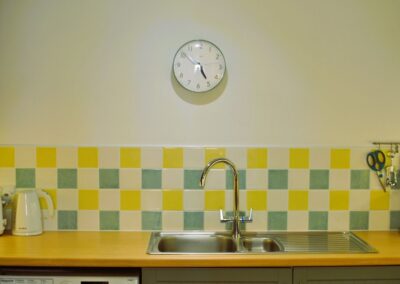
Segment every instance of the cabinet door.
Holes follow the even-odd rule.
[[[242,284],[246,283],[269,284],[292,284],[292,268],[142,268],[142,284],[172,284],[176,283],[183,284],[190,283],[203,284],[223,284],[227,283]]]
[[[374,267],[330,267],[322,268],[324,267],[314,268],[294,268],[294,284],[400,284],[400,266],[384,266],[380,267],[376,266]]]

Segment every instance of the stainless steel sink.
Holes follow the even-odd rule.
[[[369,253],[377,251],[351,232],[292,232],[242,233],[239,239],[235,239],[228,233],[223,232],[219,233],[211,232],[182,232],[174,233],[154,232],[151,236],[148,248],[148,254],[260,254],[283,253]]]

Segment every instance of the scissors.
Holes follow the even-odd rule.
[[[386,157],[384,153],[380,150],[376,150],[367,154],[367,156],[366,160],[368,165],[370,169],[374,171],[379,172],[384,168],[386,161]]]

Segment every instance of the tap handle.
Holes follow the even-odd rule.
[[[243,223],[251,223],[253,220],[253,210],[251,207],[249,216],[244,216],[240,218],[240,221]]]
[[[232,217],[225,217],[222,209],[220,209],[220,221],[221,223],[225,223],[234,221],[234,218]]]

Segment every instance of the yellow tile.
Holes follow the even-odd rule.
[[[390,205],[389,193],[388,192],[384,192],[381,190],[371,190],[370,193],[370,210],[388,210]]]
[[[334,169],[346,169],[350,168],[350,158],[351,152],[350,154],[350,149],[331,149],[331,168]]]
[[[138,190],[121,190],[120,193],[120,209],[123,210],[140,210],[141,208],[141,192]]]
[[[183,208],[183,191],[181,190],[164,190],[163,193],[163,210],[182,210]]]
[[[250,168],[267,168],[268,160],[268,152],[267,148],[249,148],[247,151],[247,167]]]
[[[225,157],[225,148],[206,148],[205,151],[205,162],[206,166],[211,160],[218,158]],[[219,164],[220,165],[217,165],[213,168],[224,168],[224,164]]]
[[[183,166],[183,149],[181,148],[163,148],[163,167],[166,168],[182,168]]]
[[[82,147],[78,148],[78,167],[85,168],[97,168],[98,166],[98,148],[94,147]]]
[[[349,191],[339,190],[335,190],[337,191],[330,191],[330,210],[348,210],[349,208]]]
[[[57,205],[57,191],[54,189],[45,189],[47,190],[42,190],[49,194],[53,204],[54,209],[56,209]],[[43,209],[48,209],[47,203],[43,197],[41,197],[40,199],[39,197],[40,207]]]
[[[267,191],[261,190],[248,190],[247,193],[247,208],[248,210],[251,208],[254,210],[267,210]]]
[[[309,168],[309,149],[305,148],[291,148],[290,151],[290,162],[289,164],[290,168],[303,169]]]
[[[140,168],[141,166],[141,149],[139,148],[127,147],[123,147],[121,148],[120,149],[120,167],[123,168]]]
[[[55,168],[56,166],[56,148],[42,147],[37,147],[36,152],[36,166],[40,168]]]
[[[208,190],[206,191],[205,192],[205,210],[214,210],[225,209],[225,191],[221,190]]]
[[[289,193],[289,210],[308,210],[308,191],[292,190],[290,190]]]
[[[15,165],[15,151],[14,147],[0,147],[0,167],[14,167]]]
[[[79,190],[79,209],[82,210],[98,210],[99,208],[99,194],[98,190]]]

